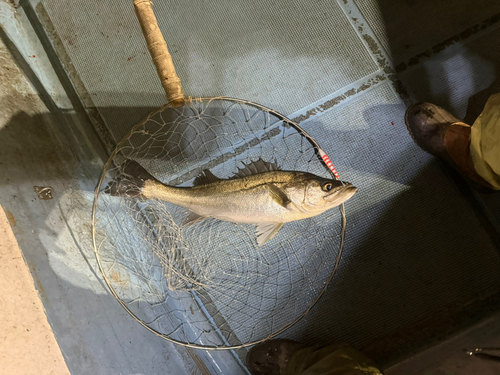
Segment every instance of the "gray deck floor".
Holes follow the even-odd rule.
[[[491,302],[500,290],[499,238],[500,234],[500,194],[484,195],[473,193],[459,177],[414,145],[404,125],[405,106],[414,101],[433,101],[472,123],[491,93],[500,92],[500,4],[497,0],[465,1],[340,0],[336,2],[279,1],[275,2],[155,2],[154,8],[187,95],[229,96],[256,101],[299,121],[330,155],[342,178],[355,184],[360,190],[346,205],[348,227],[342,265],[329,290],[309,315],[282,336],[313,343],[347,341],[387,365],[479,319],[491,309]],[[164,373],[172,352],[189,362],[199,357],[213,374],[242,372],[229,353],[188,352],[165,342],[139,327],[108,294],[96,270],[89,235],[91,194],[101,166],[95,153],[80,154],[88,145],[74,147],[79,161],[54,137],[60,130],[43,130],[37,117],[20,113],[0,133],[0,156],[9,162],[0,165],[1,203],[6,209],[23,217],[15,232],[26,260],[35,265],[38,288],[44,290],[42,301],[70,371],[75,374]],[[164,103],[164,96],[140,32],[131,1],[84,2],[54,0],[30,1],[44,28],[52,27],[51,38],[85,105],[109,132],[108,145],[118,140],[147,113]],[[32,203],[33,185],[52,184],[57,196],[53,201]],[[227,368],[217,368],[217,363],[227,363]]]

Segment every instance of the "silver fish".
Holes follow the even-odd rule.
[[[122,167],[122,173],[106,187],[105,192],[113,196],[123,196],[146,199],[158,199],[184,207],[192,211],[183,222],[184,225],[191,225],[209,217],[231,222],[256,224],[257,228],[257,242],[260,247],[274,237],[284,223],[315,216],[343,203],[354,195],[357,190],[352,184],[320,177],[310,173],[293,171],[281,171],[275,164],[259,160],[246,165],[236,173],[233,179],[220,179],[207,170],[194,180],[194,187],[175,187],[166,185],[157,180],[135,161],[129,160]]]

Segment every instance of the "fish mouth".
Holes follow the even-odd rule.
[[[327,196],[325,198],[326,201],[337,204],[337,205],[343,203],[352,197],[358,190],[358,188],[354,186],[350,183],[345,182],[338,190]]]

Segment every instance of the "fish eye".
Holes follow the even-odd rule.
[[[327,192],[332,190],[331,189],[333,188],[333,184],[330,182],[326,182],[328,183],[323,184],[322,189]]]

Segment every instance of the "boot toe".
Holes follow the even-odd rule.
[[[405,116],[405,121],[410,134],[417,145],[427,152],[438,157],[443,157],[445,152],[443,143],[444,135],[452,123],[460,121],[444,109],[431,103],[420,103],[411,105],[407,110]]]

